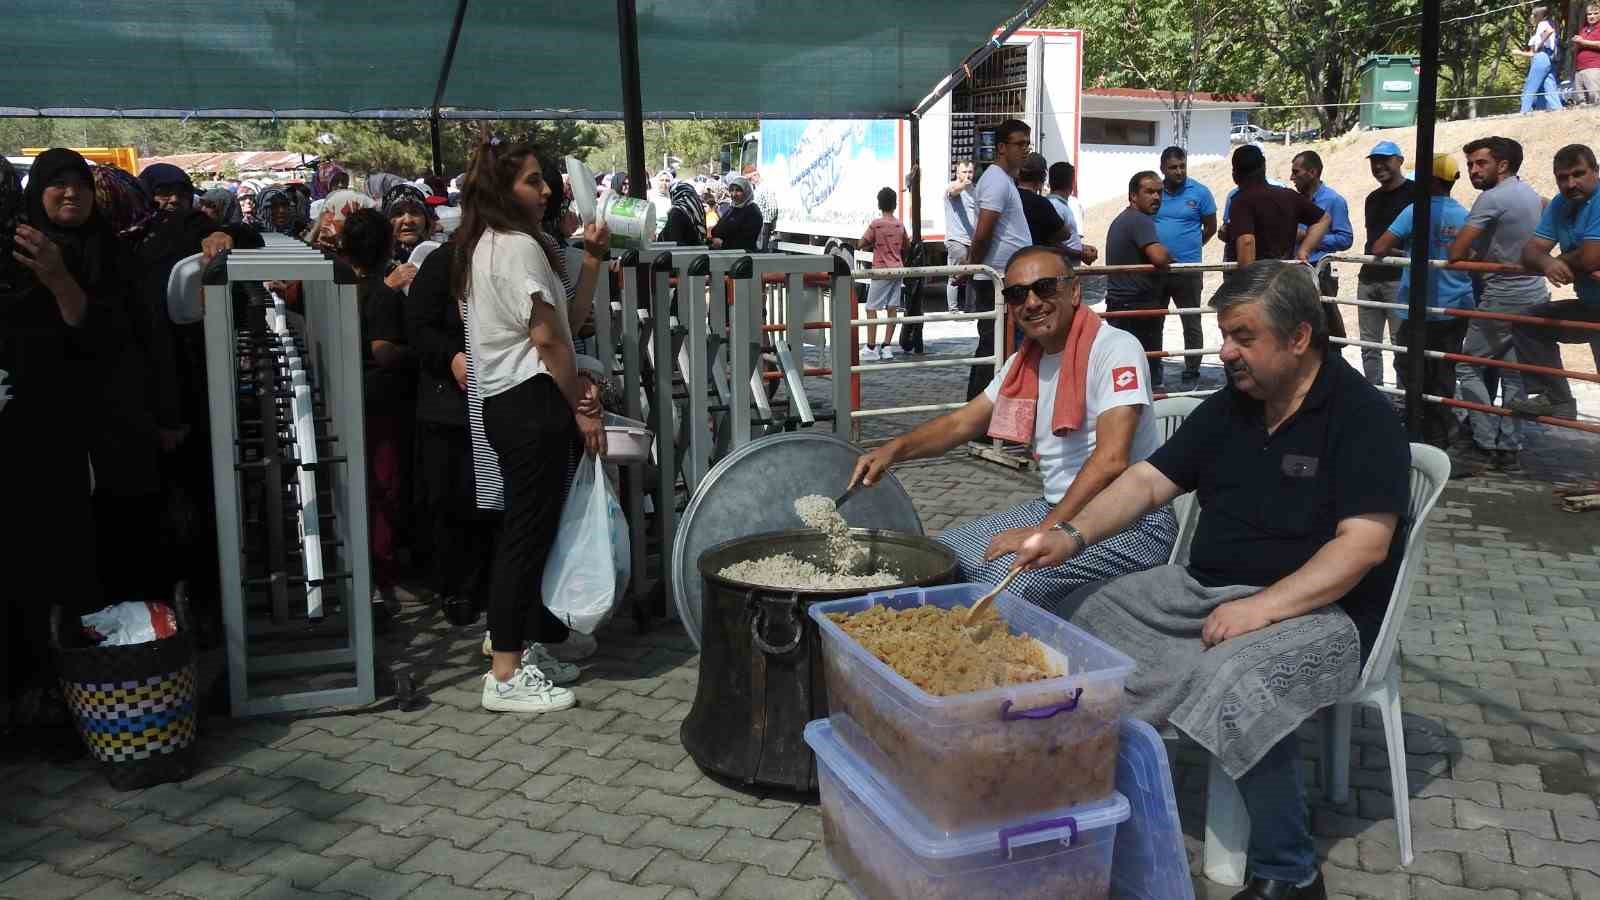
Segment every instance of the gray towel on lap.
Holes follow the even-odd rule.
[[[1204,587],[1181,566],[1166,565],[1115,579],[1087,585],[1058,605],[1058,614],[1133,658],[1138,667],[1127,682],[1131,715],[1157,725],[1168,721],[1216,756],[1227,773],[1236,779],[1251,769],[1269,749],[1318,710],[1341,700],[1360,680],[1360,642],[1354,624],[1336,603],[1207,649],[1200,640],[1205,619],[1221,603],[1260,592],[1251,586]]]

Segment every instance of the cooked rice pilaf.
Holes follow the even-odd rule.
[[[991,605],[974,626],[965,625],[967,607],[957,606],[948,609],[927,605],[898,610],[880,605],[860,613],[829,613],[829,618],[878,659],[931,695],[946,696],[1064,676],[1046,656],[1043,646],[1031,636],[1010,634]]]

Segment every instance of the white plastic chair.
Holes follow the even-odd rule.
[[[1427,519],[1449,478],[1450,464],[1447,454],[1431,445],[1412,443],[1407,523],[1411,527],[1404,544],[1402,561],[1375,647],[1369,656],[1356,687],[1338,703],[1323,710],[1322,784],[1333,802],[1347,801],[1352,712],[1357,703],[1375,706],[1381,711],[1387,747],[1402,867],[1413,862],[1406,755],[1401,708],[1397,639],[1410,597],[1412,583],[1422,563]],[[1238,787],[1213,757],[1208,782],[1204,868],[1207,878],[1224,885],[1243,884],[1250,822]]]
[[[1179,528],[1169,559],[1169,564],[1187,564],[1188,552],[1199,514],[1199,506],[1194,492],[1189,492],[1175,499],[1172,504]],[[1202,398],[1190,397],[1174,397],[1157,400],[1153,408],[1163,443],[1170,439],[1191,413],[1203,403]]]

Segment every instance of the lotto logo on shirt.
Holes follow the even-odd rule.
[[[1111,380],[1114,393],[1130,390],[1136,390],[1138,386],[1138,376],[1136,367],[1115,367],[1111,373]]]

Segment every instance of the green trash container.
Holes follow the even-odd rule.
[[[1370,55],[1363,60],[1358,71],[1360,90],[1360,126],[1367,129],[1411,126],[1415,123],[1420,79],[1420,57],[1406,55]]]

